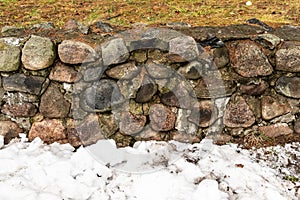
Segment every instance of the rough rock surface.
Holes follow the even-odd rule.
[[[213,124],[216,120],[218,115],[218,111],[216,107],[212,101],[208,100],[202,100],[204,101],[199,101],[199,104],[196,104],[196,107],[192,110],[191,115],[189,118],[190,121],[200,126],[201,127],[207,127]]]
[[[244,77],[249,77],[266,76],[272,74],[273,70],[273,69],[263,51],[255,42],[246,40],[247,41],[232,42],[227,45],[230,55],[230,59],[232,63],[232,67],[234,68],[237,73]]]
[[[150,107],[149,115],[150,121],[150,125],[153,130],[158,131],[168,131],[173,129],[175,124],[176,118],[176,116],[171,110],[164,106],[160,104],[155,104]]]
[[[294,127],[294,131],[298,134],[300,134],[300,119],[298,119],[295,123]]]
[[[106,71],[106,74],[110,77],[116,79],[125,79],[130,78],[136,75],[139,71],[137,66],[133,63],[127,63],[119,65],[118,65]]]
[[[151,62],[150,62],[146,64],[145,67],[147,71],[150,76],[156,79],[163,79],[172,77],[175,71],[168,66],[162,64],[158,64]]]
[[[261,100],[262,111],[262,115],[263,119],[268,120],[272,119],[278,116],[280,116],[286,114],[291,111],[291,109],[289,105],[285,102],[284,102],[280,99],[270,96],[263,96]]]
[[[51,143],[55,142],[66,143],[67,141],[66,129],[65,128],[61,120],[55,119],[46,119],[39,122],[34,122],[28,134],[28,138],[30,142],[31,141],[35,139],[34,138],[38,137],[42,140],[47,143]]]
[[[124,134],[125,135],[133,135],[138,133],[143,130],[146,123],[146,116],[133,114],[129,112],[123,112],[121,116],[119,127],[120,127],[120,133]]]
[[[37,110],[36,106],[31,103],[23,103],[11,104],[7,103],[3,105],[2,108],[1,112],[7,115],[10,115],[16,117],[32,117],[36,114]]]
[[[111,136],[115,133],[116,133],[119,128],[119,127],[116,120],[114,115],[110,114],[108,114],[102,113],[98,115],[100,128],[101,128],[102,134],[106,137],[104,138],[109,138]]]
[[[70,109],[70,104],[66,99],[65,101],[64,96],[60,91],[60,90],[56,84],[51,84],[47,89],[43,95],[42,94],[40,105],[40,110],[41,114],[45,117],[52,118],[63,118],[67,117]]]
[[[276,69],[279,70],[290,72],[300,72],[300,42],[294,42],[286,41],[288,42],[284,42],[284,43],[281,47],[276,53]]]
[[[147,76],[144,77],[144,78],[141,86],[137,92],[136,97],[136,102],[139,103],[144,103],[150,101],[157,91],[157,86],[154,80],[153,80]]]
[[[273,50],[275,48],[280,44],[281,40],[280,38],[275,35],[267,33],[265,34],[258,35],[255,39],[255,41],[256,41],[262,45],[266,48],[272,49]]]
[[[8,91],[15,91],[28,93],[32,94],[39,95],[42,89],[43,84],[45,80],[45,78],[44,77],[34,76],[27,76],[23,74],[13,74],[13,75],[6,77],[3,78],[3,88]]]
[[[102,46],[102,55],[104,66],[108,66],[114,64],[118,64],[123,62],[127,60],[129,56],[129,52],[126,46],[125,45],[124,40],[120,38],[116,38],[116,39],[111,40]]]
[[[22,51],[22,55],[21,59],[23,64],[26,69],[33,70],[40,70],[48,67],[53,64],[56,54],[54,45],[52,41],[48,38],[32,35],[30,39],[26,42]]]
[[[19,133],[22,133],[22,129],[19,127],[17,123],[10,121],[0,121],[0,135],[4,136],[4,143],[6,144],[10,142],[10,140],[16,137],[18,137]]]
[[[268,137],[273,138],[284,135],[288,135],[293,133],[293,130],[286,124],[282,124],[278,123],[280,124],[269,125],[271,126],[265,126],[259,127],[259,131],[263,133],[264,135]]]
[[[78,73],[73,67],[65,65],[65,64],[58,62],[60,63],[56,63],[55,65],[52,69],[49,76],[49,79],[52,80],[60,82],[73,83],[77,81],[80,79],[80,75]]]
[[[58,46],[58,54],[61,61],[65,63],[72,64],[78,64],[88,62],[92,62],[96,60],[98,56],[95,50],[90,46],[82,42],[75,41],[69,40],[65,40],[59,45]]]
[[[265,82],[265,81],[261,81],[257,83],[252,83],[244,85],[241,85],[240,88],[241,93],[244,93],[245,94],[257,96],[263,94],[268,87],[268,83]]]
[[[288,97],[299,98],[300,98],[300,78],[298,77],[293,77],[281,76],[276,82],[276,90],[280,93]]]
[[[19,47],[9,44],[5,43],[4,41],[0,41],[0,71],[7,72],[14,71],[18,69],[20,64],[20,51]]]
[[[244,98],[241,96],[233,96],[228,104],[227,103],[226,109],[224,115],[224,124],[229,127],[233,128],[240,127],[249,127],[254,124],[255,120],[255,117],[252,111],[249,106],[246,102]]]

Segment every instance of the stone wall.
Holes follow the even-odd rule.
[[[102,138],[113,138],[119,146],[131,145],[138,140],[177,140],[187,142],[198,142],[204,137],[215,137],[228,142],[231,138],[244,137],[253,134],[261,134],[267,137],[274,138],[283,135],[300,135],[300,29],[296,27],[286,26],[269,33],[260,27],[244,25],[225,27],[165,28],[138,27],[122,31],[110,30],[98,30],[88,26],[84,33],[75,27],[62,30],[40,28],[33,30],[17,29],[3,32],[0,41],[0,62],[1,82],[0,93],[1,99],[0,134],[5,136],[5,143],[20,133],[27,133],[29,140],[39,137],[47,143],[58,142],[64,143],[69,142],[74,146],[91,144]]]

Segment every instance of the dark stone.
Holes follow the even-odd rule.
[[[218,67],[216,68],[221,68],[227,66],[227,65],[230,61],[229,57],[229,53],[228,49],[224,46],[224,47],[212,49],[213,54],[213,58],[214,64]]]
[[[253,24],[258,25],[265,29],[266,31],[270,32],[274,32],[274,29],[265,23],[255,18],[252,18],[246,21],[246,22],[250,24]]]
[[[91,63],[86,63],[81,66],[81,70],[80,71],[83,76],[84,81],[88,82],[92,81],[96,81],[100,80],[100,79],[104,72],[104,67],[102,63],[100,62],[95,62]]]
[[[272,50],[274,49],[280,44],[281,40],[280,38],[275,35],[271,34],[260,34],[262,35],[258,35],[255,39],[255,41],[259,43],[265,47],[266,48],[268,48]]]
[[[276,69],[278,70],[290,72],[300,72],[300,42],[288,41],[286,41],[276,52]]]
[[[240,96],[233,96],[230,101],[226,106],[226,108],[223,119],[224,123],[226,126],[231,128],[244,127],[244,128],[252,126],[255,122],[255,117],[252,111],[249,106],[246,102],[244,98]]]
[[[200,42],[200,45],[203,47],[210,46],[212,48],[219,48],[225,46],[225,44],[218,38],[214,36],[212,37]]]
[[[203,100],[205,101],[199,101],[199,103],[195,105],[193,110],[192,110],[190,115],[188,119],[192,122],[201,127],[208,127],[213,124],[216,120],[218,115],[218,111],[216,107],[212,101],[208,100]]]
[[[66,100],[64,99],[64,95],[60,92],[59,87],[55,84],[52,83],[47,89],[43,95],[42,95],[39,108],[41,113],[44,117],[53,118],[64,118],[68,116],[70,109],[70,103]]]
[[[119,127],[120,127],[120,133],[124,134],[125,135],[133,135],[138,133],[143,130],[146,123],[146,116],[133,114],[129,112],[123,112],[121,116]]]
[[[108,32],[112,32],[113,30],[112,26],[110,24],[100,21],[99,21],[95,23],[95,26],[101,30],[102,31],[108,33]]]
[[[4,26],[1,31],[2,35],[2,36],[6,37],[17,36],[22,35],[24,32],[24,28],[17,27],[11,26]]]
[[[157,86],[153,80],[147,76],[145,76],[141,86],[137,92],[135,101],[139,103],[144,103],[150,101],[155,94],[156,94],[157,90]]]
[[[300,119],[299,119],[297,120],[296,121],[294,127],[294,131],[298,134],[300,134]]]
[[[276,88],[275,86],[276,91],[288,97],[296,98],[300,98],[300,78],[298,77],[293,77],[281,76],[276,82]]]
[[[160,98],[162,103],[168,106],[176,107],[180,107],[180,105],[178,99],[175,94],[171,91],[169,91],[169,92],[161,94]]]
[[[241,85],[240,88],[241,93],[255,96],[259,96],[259,95],[263,94],[268,87],[268,83],[264,81],[261,81],[257,83],[251,83],[248,85]]]
[[[158,131],[168,131],[174,129],[175,122],[176,120],[176,116],[171,110],[164,106],[160,104],[155,104],[151,106],[149,111],[150,125],[153,130]]]
[[[13,74],[13,75],[6,77],[3,78],[3,88],[7,91],[16,91],[28,93],[32,94],[39,95],[42,89],[42,86],[45,81],[45,79],[44,77],[32,76],[26,76],[22,74]]]
[[[227,43],[227,48],[229,49],[230,57],[231,62],[232,66],[237,73],[244,77],[249,77],[266,76],[272,74],[273,70],[273,69],[266,56],[263,52],[262,48],[258,46],[255,42],[248,40],[244,40],[246,41],[236,41]]]
[[[54,24],[51,22],[43,22],[45,23],[40,23],[32,25],[30,29],[36,30],[37,29],[47,29],[45,30],[53,29],[55,28]]]
[[[23,131],[17,124],[17,123],[10,121],[0,121],[0,135],[4,136],[4,143],[7,144],[14,138],[19,136],[19,133],[22,133]]]
[[[87,106],[93,111],[98,112],[103,112],[111,110],[113,106],[123,100],[123,97],[117,85],[114,81],[106,79],[103,79],[98,82],[94,83],[92,87],[87,88],[84,92],[82,98],[81,96],[81,100],[86,102]]]
[[[36,106],[31,103],[27,103],[23,102],[24,103],[13,104],[9,104],[7,103],[3,105],[1,112],[7,115],[10,115],[16,117],[32,117],[36,114],[37,110]]]
[[[211,63],[204,60],[200,60],[202,61],[193,61],[184,66],[179,68],[177,71],[181,74],[187,79],[198,79],[202,77],[204,75],[205,71],[206,70],[210,68]]]

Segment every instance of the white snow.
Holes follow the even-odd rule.
[[[45,200],[94,200],[98,199],[105,200],[185,200],[189,199],[194,200],[204,199],[209,200],[238,199],[263,199],[277,200],[284,199],[291,200],[300,198],[297,188],[299,188],[299,182],[294,183],[283,179],[277,167],[271,166],[277,162],[286,162],[290,152],[299,156],[294,147],[300,148],[300,143],[289,144],[284,147],[274,147],[274,152],[280,152],[280,159],[276,159],[274,162],[263,159],[259,162],[258,154],[265,150],[243,150],[233,144],[220,146],[214,145],[211,140],[204,140],[198,144],[184,144],[176,142],[168,142],[177,148],[164,148],[164,155],[180,155],[177,160],[173,160],[165,167],[150,173],[127,173],[101,164],[90,151],[82,147],[76,150],[68,144],[61,145],[56,143],[49,145],[44,144],[39,138],[30,143],[23,138],[22,140],[14,141],[0,149],[0,199]],[[125,147],[124,151],[132,153],[153,151],[157,146],[164,147],[169,146],[160,142],[139,142],[132,148]],[[288,174],[298,176],[297,172],[286,168]],[[149,162],[149,165],[158,165],[163,163]],[[122,164],[127,157],[119,157]]]

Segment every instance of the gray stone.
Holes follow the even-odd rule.
[[[146,70],[147,70],[149,75],[154,78],[157,79],[163,79],[172,77],[175,71],[168,66],[161,64],[157,64],[152,62],[148,62],[145,66]]]
[[[263,96],[261,100],[262,112],[262,116],[264,120],[269,120],[279,116],[282,115],[286,114],[292,110],[287,102],[284,102],[283,98],[279,99],[271,96]]]
[[[51,22],[43,22],[45,23],[40,23],[32,25],[30,29],[47,29],[45,30],[54,29],[55,28],[54,24]]]
[[[90,30],[89,26],[86,26],[77,21],[73,19],[69,20],[65,25],[64,28],[68,30],[74,31],[78,31],[77,30],[83,34],[88,34],[89,32],[89,28]]]
[[[190,116],[191,112],[190,110],[180,109],[178,109],[177,117],[175,125],[175,129],[179,131],[180,133],[184,133],[194,135],[198,132],[198,125],[195,124],[189,121],[188,118]]]
[[[6,72],[15,71],[19,68],[20,62],[20,51],[19,47],[9,44],[5,43],[4,41],[0,41],[0,71]]]
[[[277,138],[275,137],[281,136],[288,135],[293,133],[293,131],[287,124],[281,123],[277,123],[279,124],[276,124],[268,126],[260,126],[258,130],[263,134],[268,137],[273,138]]]
[[[113,30],[112,26],[109,24],[105,22],[99,21],[95,23],[95,26],[104,32],[109,33],[107,32],[112,32]]]
[[[259,81],[261,82],[246,84],[248,85],[241,85],[240,88],[241,93],[250,95],[257,96],[262,95],[268,87],[268,83],[264,81]]]
[[[26,76],[22,74],[13,74],[13,75],[6,77],[3,78],[3,88],[7,91],[16,91],[28,93],[36,95],[39,95],[42,89],[43,83],[45,82],[45,78],[44,77],[32,76]]]
[[[219,48],[215,48],[211,50],[213,54],[213,58],[214,64],[218,67],[216,68],[220,68],[224,67],[228,65],[230,61],[229,56],[229,52],[227,48],[226,47],[223,47]]]
[[[55,65],[51,70],[49,77],[50,80],[52,80],[60,82],[73,83],[79,80],[81,77],[79,74],[73,67],[69,66],[66,65],[60,62],[59,62],[55,64]]]
[[[28,134],[28,137],[29,141],[33,141],[36,137],[38,137],[43,141],[48,144],[55,142],[63,143],[67,143],[68,142],[66,133],[66,129],[63,124],[61,120],[53,119],[46,119],[39,122],[34,122]]]
[[[273,70],[273,69],[262,49],[254,42],[249,40],[244,40],[246,41],[239,41],[229,42],[227,45],[228,50],[229,48],[230,58],[232,66],[237,73],[244,77],[249,77],[266,76],[272,74]]]
[[[21,28],[13,26],[4,26],[1,31],[2,35],[2,36],[6,37],[11,36],[16,36],[20,35],[24,32],[24,28]]]
[[[129,52],[126,46],[125,45],[124,40],[121,38],[117,38],[113,39],[102,45],[102,55],[104,66],[108,66],[114,64],[118,64],[126,61],[129,57]]]
[[[280,38],[275,35],[267,33],[265,34],[258,35],[255,39],[255,40],[266,48],[268,48],[272,50],[278,46],[280,44],[281,40]]]
[[[94,114],[89,114],[84,120],[80,121],[80,123],[76,125],[76,128],[77,134],[82,142],[85,146],[97,143],[98,140],[105,139],[105,137],[103,133],[100,125],[98,120],[98,116],[97,115],[93,113]]]
[[[98,56],[95,50],[90,46],[89,45],[82,42],[69,40],[65,40],[60,44],[58,46],[58,54],[61,61],[65,63],[72,64],[77,64],[96,61],[95,60],[99,57]]]
[[[276,91],[288,97],[296,98],[300,98],[300,78],[298,77],[293,77],[281,76],[276,82],[276,88],[275,86]]]
[[[179,28],[180,27],[191,27],[191,25],[185,22],[170,22],[166,23],[167,28],[168,27],[173,27],[171,28],[175,27]]]
[[[152,79],[147,76],[144,77],[144,78],[141,86],[137,92],[135,101],[139,103],[144,103],[150,101],[154,95],[155,95],[157,91],[157,87],[156,83]]]
[[[37,110],[36,106],[31,103],[30,103],[22,102],[24,103],[13,104],[9,104],[7,103],[2,106],[2,108],[1,112],[7,115],[13,116],[16,117],[32,117],[36,114]]]
[[[82,73],[84,81],[88,82],[91,81],[96,81],[100,80],[100,79],[104,72],[104,68],[102,62],[97,61],[95,62],[89,63],[85,63],[85,64],[81,66],[81,68],[80,72]]]
[[[40,70],[48,67],[52,65],[56,56],[55,47],[52,41],[48,38],[32,35],[30,39],[26,42],[22,51],[22,55],[21,59],[23,64],[26,69],[33,70]]]
[[[93,86],[86,89],[81,97],[81,101],[86,102],[86,103],[89,108],[90,109],[86,111],[99,112],[103,112],[111,110],[113,106],[115,106],[122,101],[123,101],[123,97],[116,83],[112,80],[107,79],[103,79],[98,82],[96,82]]]
[[[155,104],[151,106],[149,111],[150,125],[153,130],[158,131],[168,131],[174,129],[175,122],[176,120],[176,116],[171,110],[164,106],[160,104]]]
[[[169,53],[172,58],[171,59],[172,61],[179,62],[191,61],[198,57],[199,53],[198,47],[196,42],[192,37],[188,36],[181,36],[170,40],[169,45]]]
[[[244,98],[240,96],[233,96],[227,105],[226,108],[223,119],[224,123],[227,127],[233,128],[244,127],[244,128],[252,126],[255,122],[255,117],[252,111],[249,107]]]
[[[42,95],[39,108],[41,113],[44,117],[51,118],[64,118],[68,116],[70,109],[70,103],[66,100],[64,99],[64,95],[61,93],[57,84],[52,83],[47,89],[43,95]]]
[[[284,42],[284,43],[276,53],[276,69],[279,70],[290,72],[300,72],[300,42],[296,42],[286,41],[288,42]]]
[[[19,136],[19,133],[22,133],[23,131],[17,124],[17,123],[10,121],[0,121],[0,135],[4,136],[4,143],[7,144],[14,138]]]
[[[136,76],[139,71],[140,71],[137,66],[133,63],[127,63],[119,65],[118,65],[106,71],[106,74],[110,77],[116,79],[130,79]]]
[[[295,123],[294,127],[294,131],[298,134],[300,134],[300,119],[298,119]]]
[[[181,74],[187,79],[197,79],[201,78],[202,75],[203,77],[204,70],[205,68],[209,68],[209,63],[206,63],[197,61],[193,61],[184,66],[185,67],[181,67],[176,71]]]
[[[123,112],[121,115],[121,117],[119,125],[120,129],[120,133],[124,134],[125,135],[134,135],[138,133],[143,130],[146,123],[146,116],[133,114],[129,112]]]
[[[189,115],[188,120],[192,122],[201,127],[208,127],[213,124],[216,120],[218,116],[218,111],[213,101],[208,100],[204,100],[194,105],[194,109],[192,109],[190,116]]]

